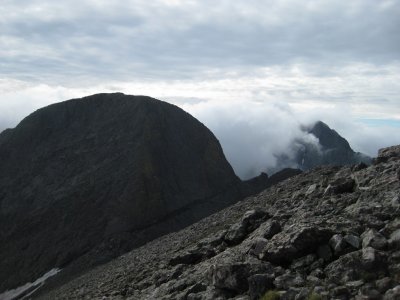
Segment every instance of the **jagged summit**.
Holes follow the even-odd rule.
[[[289,167],[298,168],[302,170],[308,170],[315,167],[323,165],[348,165],[363,162],[369,164],[371,163],[371,158],[361,153],[354,151],[347,140],[338,134],[335,130],[330,128],[328,125],[321,121],[319,121],[309,126],[302,126],[302,131],[306,134],[304,137],[295,139],[291,145],[287,155],[279,155],[276,169],[280,169],[284,167]]]
[[[338,134],[335,130],[330,128],[328,125],[321,121],[317,121],[314,125],[310,127],[307,131],[317,137],[321,146],[325,149],[333,149],[337,148],[339,149],[343,149],[347,151],[352,151],[348,141]]]

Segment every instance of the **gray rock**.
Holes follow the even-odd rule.
[[[290,267],[291,269],[298,270],[307,269],[316,259],[316,255],[314,254],[309,254],[309,255],[293,260],[293,261]]]
[[[370,247],[361,250],[355,251],[341,256],[336,260],[330,263],[324,270],[327,277],[333,282],[339,284],[345,284],[351,281],[355,281],[363,279],[373,280],[387,273],[387,263],[386,256],[382,253]]]
[[[278,289],[286,289],[289,287],[299,287],[304,285],[305,281],[303,277],[299,274],[298,274],[287,273],[280,276],[276,277],[273,283]]]
[[[384,295],[383,299],[386,300],[399,300],[400,298],[400,285],[398,285],[392,289],[388,290]]]
[[[356,249],[362,248],[361,247],[361,239],[357,236],[352,234],[348,234],[344,236],[344,241],[351,246]]]
[[[246,295],[239,295],[241,296],[237,296],[231,299],[235,300],[250,300],[250,297]]]
[[[263,230],[263,234],[262,232],[263,237],[267,239],[271,239],[271,238],[282,230],[281,226],[279,222],[275,220],[270,220],[272,221],[267,221],[267,222],[261,225]]]
[[[248,292],[251,300],[257,300],[261,298],[265,293],[267,291],[274,288],[274,283],[273,285],[274,277],[272,274],[257,274],[250,276],[248,279],[249,290]]]
[[[362,299],[378,300],[382,299],[382,294],[377,290],[369,286],[365,286],[361,288],[359,292],[359,295],[362,296]]]
[[[242,218],[241,221],[242,226],[245,228],[248,233],[254,230],[255,229],[266,219],[270,217],[266,212],[258,209],[256,210],[250,210],[246,212],[245,213]]]
[[[384,254],[378,251],[371,247],[367,247],[362,249],[362,261],[363,267],[367,270],[374,271],[375,269],[377,270],[386,264],[385,263],[386,258]]]
[[[342,254],[343,253],[346,246],[346,243],[342,235],[340,234],[334,234],[329,241],[329,245],[330,245],[335,255],[338,256]]]
[[[312,184],[307,190],[305,194],[308,196],[309,195],[310,195],[315,192],[316,188],[317,188],[317,184]]]
[[[256,274],[262,274],[273,275],[273,269],[270,264],[266,263],[256,262],[258,263],[242,263],[220,264],[212,264],[206,274],[206,277],[210,285],[214,286],[216,288],[231,291],[237,293],[242,293],[248,290],[249,285],[248,278]]]
[[[245,227],[242,223],[236,223],[231,226],[226,233],[224,238],[228,245],[234,245],[240,243],[247,235],[247,231]]]
[[[362,247],[364,248],[368,247],[372,247],[378,250],[385,249],[387,245],[387,241],[385,237],[377,231],[374,229],[370,229],[368,230],[362,234]]]
[[[280,296],[279,300],[294,300],[296,297],[301,291],[301,289],[299,288],[290,287],[286,289],[288,290],[282,291],[279,292]]]
[[[302,288],[299,293],[295,296],[294,300],[305,300],[309,299],[310,295],[310,290],[307,288]]]
[[[334,195],[346,193],[351,193],[354,191],[355,183],[354,179],[350,178],[339,178],[329,184],[324,193],[324,195],[334,194]]]
[[[343,297],[348,298],[350,294],[348,287],[344,286],[338,286],[332,289],[332,295],[336,297]]]
[[[377,289],[380,293],[384,293],[389,289],[392,287],[393,283],[392,279],[388,277],[385,277],[381,279],[375,281],[375,285]]]
[[[356,280],[354,281],[350,281],[345,283],[346,287],[347,287],[352,290],[357,290],[365,284],[364,280]]]
[[[394,208],[398,208],[400,205],[400,195],[397,195],[393,197],[391,203],[391,204]]]
[[[213,265],[211,266],[207,275],[210,284],[217,288],[229,290],[240,293],[247,291],[248,287],[248,282],[247,278],[248,272],[248,266],[245,264],[236,263],[238,264],[222,265]]]
[[[324,271],[320,268],[316,268],[310,273],[310,277],[311,276],[321,279],[325,278],[325,274]]]
[[[267,240],[263,238],[259,238],[254,241],[253,242],[250,250],[249,253],[253,255],[258,257],[261,254],[268,243],[268,240]]]
[[[261,259],[269,261],[273,263],[279,264],[291,262],[295,259],[307,254],[315,252],[320,244],[328,241],[332,234],[332,233],[329,229],[321,228],[314,226],[305,226],[303,227],[295,227],[291,228],[292,232],[282,232],[274,236],[267,245],[260,257]]]
[[[389,244],[391,248],[395,248],[400,249],[400,229],[397,229],[390,235]]]
[[[250,210],[245,213],[242,218],[240,222],[232,225],[226,233],[224,238],[228,245],[235,245],[241,242],[247,235],[249,233],[257,228],[265,219],[270,216],[265,212],[260,210]]]

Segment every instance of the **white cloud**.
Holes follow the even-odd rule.
[[[274,166],[276,154],[289,151],[289,146],[293,139],[303,134],[299,129],[299,124],[306,124],[318,120],[322,120],[335,129],[350,142],[354,149],[373,156],[380,147],[400,143],[398,128],[392,126],[378,127],[359,121],[366,118],[396,120],[400,123],[400,108],[398,98],[400,88],[397,84],[399,73],[396,67],[378,69],[364,65],[332,71],[330,75],[318,76],[304,66],[298,65],[285,70],[281,67],[273,68],[263,68],[251,74],[224,74],[225,79],[218,79],[215,73],[203,80],[177,80],[122,82],[116,81],[79,87],[53,86],[14,80],[0,80],[0,91],[3,95],[0,101],[0,127],[13,126],[29,113],[38,108],[51,103],[96,93],[121,91],[127,94],[147,95],[176,104],[191,113],[211,129],[220,141],[229,160],[238,174],[243,177],[249,177]]]

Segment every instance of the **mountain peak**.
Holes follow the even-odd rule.
[[[0,135],[0,257],[8,257],[0,262],[0,289],[31,281],[50,269],[63,267],[111,239],[119,243],[111,256],[115,256],[125,249],[140,245],[155,237],[180,228],[241,199],[241,182],[225,158],[219,142],[209,130],[192,116],[176,106],[152,98],[141,96],[128,96],[121,93],[95,95],[54,104],[38,110],[27,117],[15,128]],[[36,257],[34,264],[28,264],[32,257]]]
[[[287,155],[279,155],[277,161],[277,166],[275,169],[280,169],[288,167],[298,168],[302,170],[306,170],[323,165],[341,165],[354,164],[362,162],[369,164],[371,162],[371,158],[361,153],[355,152],[350,146],[349,142],[333,129],[332,129],[325,123],[321,121],[318,121],[310,126],[301,126],[301,130],[308,136],[295,139],[291,145]],[[313,136],[310,140],[309,135]]]
[[[348,151],[352,150],[347,140],[338,134],[335,130],[330,128],[327,124],[321,121],[318,121],[307,131],[312,134],[319,139],[319,143],[323,148],[328,149],[340,148]]]

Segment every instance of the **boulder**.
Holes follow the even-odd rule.
[[[362,247],[364,248],[368,247],[372,247],[378,250],[383,249],[385,249],[387,245],[387,239],[375,229],[370,229],[366,231],[361,235],[362,239]]]
[[[400,299],[400,285],[398,285],[392,289],[386,291],[386,293],[384,295],[383,300],[396,300]]]
[[[268,243],[268,240],[267,240],[263,238],[256,238],[252,243],[251,249],[250,249],[249,253],[257,257],[262,253],[265,247]]]
[[[400,249],[400,229],[397,229],[390,235],[389,244],[391,248],[395,248]]]
[[[310,185],[305,194],[307,196],[312,194],[316,191],[317,187],[317,184],[314,184]]]
[[[224,238],[228,245],[235,245],[241,242],[247,235],[258,227],[265,219],[270,216],[265,212],[260,210],[248,210],[243,216],[240,222],[232,225],[226,233]]]
[[[301,271],[308,269],[309,266],[313,264],[313,263],[316,259],[317,258],[315,254],[310,254],[303,257],[299,258],[298,258],[294,260],[293,261],[290,266],[291,269]]]
[[[262,236],[266,239],[271,239],[274,235],[278,233],[282,230],[281,226],[279,222],[275,220],[270,220],[272,221],[268,221],[261,225],[262,229]]]
[[[324,195],[336,194],[334,195],[346,193],[351,193],[354,191],[355,183],[354,179],[350,178],[339,178],[334,181],[330,183],[326,189],[325,188]]]
[[[391,288],[393,284],[393,280],[392,279],[388,277],[385,277],[381,279],[375,281],[375,285],[378,291],[382,293],[384,293],[389,289]]]
[[[287,264],[298,258],[307,254],[314,253],[318,247],[320,245],[328,241],[332,234],[331,230],[311,225],[307,225],[303,226],[298,226],[290,228],[288,231],[284,231],[274,236],[266,246],[262,254],[260,254],[260,258],[267,261],[278,264]]]
[[[224,239],[228,245],[235,245],[241,242],[247,235],[247,231],[245,227],[242,223],[238,223],[231,225],[227,232],[226,233]]]
[[[386,264],[386,257],[384,253],[378,251],[371,247],[367,247],[362,249],[362,257],[361,255],[362,260],[361,260],[363,268],[366,270],[371,271],[382,269]]]
[[[248,278],[248,282],[249,288],[248,293],[251,300],[259,300],[265,293],[267,291],[274,288],[274,278],[273,274],[256,274],[254,275],[253,275]]]
[[[234,263],[232,264],[215,264],[211,265],[207,273],[207,279],[209,283],[213,286],[218,289],[226,290],[230,291],[234,293],[242,293],[248,290],[249,286],[248,278],[256,274],[263,274],[272,275],[272,268],[270,265],[261,263],[253,264],[255,263]]]
[[[386,274],[387,270],[387,262],[385,254],[370,247],[355,251],[341,256],[336,260],[327,265],[324,271],[329,280],[338,284],[345,284],[352,281],[356,281],[362,279],[366,279],[370,280]]]
[[[346,242],[341,234],[334,234],[329,241],[329,245],[330,245],[335,255],[337,256],[341,255],[346,247]]]
[[[275,287],[279,289],[286,289],[290,287],[299,287],[304,285],[305,284],[305,280],[300,274],[292,273],[287,273],[282,275],[275,278],[274,282],[273,282]]]
[[[208,275],[208,279],[210,284],[219,289],[225,289],[233,291],[239,293],[245,292],[248,288],[248,284],[247,275],[248,273],[247,264],[237,263],[238,264],[220,265],[211,265]]]
[[[357,249],[361,248],[361,240],[358,236],[351,234],[346,234],[344,237],[344,241],[349,245],[355,249]]]
[[[256,209],[257,210],[252,210],[246,211],[241,220],[241,225],[245,228],[248,233],[256,229],[266,219],[270,217],[270,215],[264,211]]]

